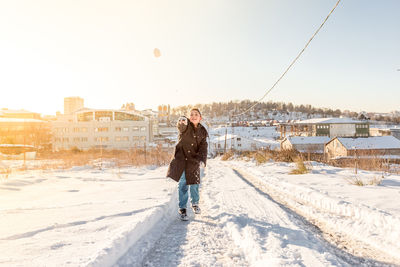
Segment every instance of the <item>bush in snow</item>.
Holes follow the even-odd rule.
[[[351,177],[346,179],[349,184],[360,186],[373,185],[375,185],[376,186],[381,184],[384,178],[383,176],[381,177],[375,177],[371,179],[367,180],[364,179],[364,180],[360,178],[356,175],[353,177]]]
[[[225,161],[230,159],[234,154],[234,153],[233,151],[229,151],[224,154],[223,155],[221,158],[221,160]]]
[[[290,174],[304,174],[308,172],[308,170],[304,163],[303,159],[301,157],[297,157],[295,160],[296,166],[296,168],[291,171]]]

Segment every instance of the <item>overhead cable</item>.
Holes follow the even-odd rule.
[[[324,25],[330,16],[334,11],[341,1],[342,0],[338,0],[334,7],[333,8],[329,13],[323,22],[311,37],[308,41],[304,47],[296,57],[287,68],[279,78],[273,85],[256,103],[252,105],[244,111],[240,113],[232,116],[235,117],[242,115],[246,113],[252,109],[262,101],[275,87],[286,74],[289,70],[295,63],[300,57],[306,49],[313,39]]]

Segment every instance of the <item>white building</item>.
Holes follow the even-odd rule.
[[[330,138],[337,137],[369,137],[369,121],[363,121],[355,120],[348,118],[315,118],[297,122],[289,123],[284,123],[280,125],[281,138],[285,138],[286,134],[290,135],[299,136],[329,136]]]
[[[289,136],[291,137],[286,137],[281,143],[281,150],[295,150],[301,153],[314,153],[323,154],[324,152],[324,148],[325,144],[329,142],[330,138],[327,136],[312,136],[308,137],[300,136]]]
[[[83,108],[84,106],[84,101],[82,98],[78,97],[68,97],[64,98],[64,114],[69,115],[67,114],[71,114],[76,111]]]
[[[85,108],[75,112],[68,116],[62,116],[55,121],[51,122],[51,126],[53,135],[53,150],[71,149],[75,147],[85,150],[92,148],[117,149],[129,149],[137,147],[143,147],[153,141],[153,132],[152,121],[146,117],[133,111],[100,109],[89,109]]]
[[[210,140],[210,147],[211,153],[222,153],[226,150],[227,151],[231,150],[246,151],[252,151],[267,147],[269,145],[264,142],[245,137],[233,134],[227,134],[225,138],[225,135],[215,137]]]
[[[392,136],[373,136],[375,137],[361,138],[342,138],[338,137],[334,138],[328,142],[325,146],[325,152],[329,159],[333,158],[344,157],[351,157],[355,156],[360,157],[365,157],[382,156],[380,157],[399,156],[400,154],[400,140]]]

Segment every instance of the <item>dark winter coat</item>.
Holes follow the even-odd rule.
[[[204,126],[199,123],[197,129],[188,119],[188,125],[180,124],[177,125],[179,132],[179,138],[175,150],[174,156],[168,168],[167,176],[178,182],[184,170],[185,171],[186,181],[188,185],[200,183],[200,162],[203,162],[206,166],[208,144],[207,141],[208,133]]]

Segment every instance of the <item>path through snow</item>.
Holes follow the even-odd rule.
[[[191,212],[189,222],[183,222],[174,217],[154,245],[143,258],[138,257],[137,248],[132,248],[118,261],[117,266],[280,266],[382,266],[386,264],[372,260],[356,257],[336,247],[325,240],[317,228],[284,206],[276,202],[246,179],[243,175],[218,161],[210,161],[206,175],[203,180],[201,190],[201,203],[203,215],[195,215]]]

